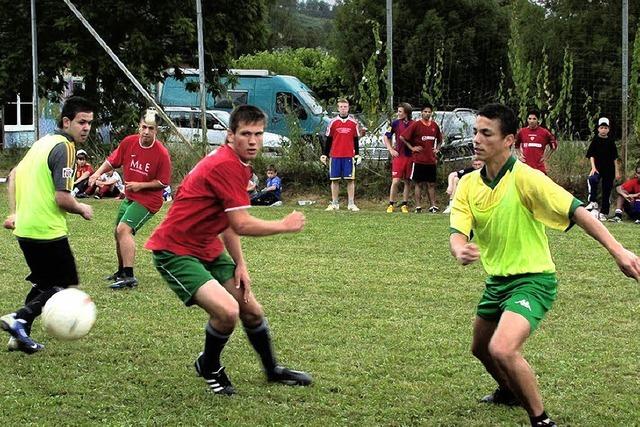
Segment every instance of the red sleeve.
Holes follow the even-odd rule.
[[[326,130],[326,136],[332,136],[333,126],[335,122],[335,120],[332,120]]]
[[[130,137],[125,137],[120,143],[116,149],[108,156],[107,160],[111,166],[115,169],[120,167],[123,163],[123,157]]]
[[[633,194],[634,192],[634,179],[624,182],[621,186],[621,188],[627,192]]]
[[[241,167],[236,167],[230,162],[225,162],[214,169],[208,174],[206,183],[211,193],[217,195],[225,211],[250,206],[250,200],[246,188],[248,180],[245,170]]]
[[[552,149],[555,150],[557,149],[557,140],[554,134],[550,131],[548,131],[549,135],[549,142],[550,144]]]

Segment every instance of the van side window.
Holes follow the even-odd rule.
[[[219,109],[231,109],[239,105],[244,105],[248,103],[248,92],[246,91],[229,90],[224,94],[220,94],[215,97],[214,108]]]
[[[286,114],[294,112],[296,113],[299,119],[304,120],[307,118],[307,114],[303,106],[300,102],[296,96],[288,92],[278,92],[276,95],[276,107],[275,111],[280,114]]]

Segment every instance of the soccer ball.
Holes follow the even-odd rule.
[[[47,301],[43,309],[42,314],[43,329],[50,335],[61,340],[75,340],[83,337],[88,334],[95,322],[96,318],[96,308],[94,303],[86,293],[76,288],[67,288],[56,293]]]

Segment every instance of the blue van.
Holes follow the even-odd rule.
[[[206,102],[206,109],[210,109],[231,111],[235,105],[249,104],[257,106],[267,113],[269,119],[265,130],[281,135],[290,136],[286,115],[286,111],[294,111],[297,116],[297,121],[304,136],[323,135],[330,120],[326,112],[318,102],[314,93],[296,77],[272,74],[267,70],[228,70],[234,76],[230,79],[224,78],[220,81],[226,88],[226,92],[214,97],[208,92]],[[197,87],[199,80],[198,72],[194,69],[184,69],[185,78],[181,81],[170,74],[158,87],[157,95],[160,104],[165,107],[200,107],[200,97],[199,92],[191,92],[186,89],[187,85]]]

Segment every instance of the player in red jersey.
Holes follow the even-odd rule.
[[[114,281],[109,287],[113,289],[132,288],[138,284],[133,272],[135,257],[135,244],[134,235],[163,205],[163,189],[170,183],[171,173],[171,160],[168,151],[160,141],[156,139],[158,122],[155,110],[149,109],[141,118],[139,126],[139,134],[131,135],[124,138],[116,149],[110,154],[105,162],[89,177],[89,185],[93,186],[102,174],[122,166],[125,186],[125,198],[121,204],[117,215],[115,233],[118,270],[106,279]]]
[[[436,167],[437,161],[436,156],[442,143],[442,135],[439,127],[436,122],[432,120],[433,107],[430,105],[425,105],[421,111],[421,119],[412,123],[401,136],[402,140],[412,152],[413,167],[412,169],[411,180],[414,181],[415,193],[416,213],[421,213],[422,188],[426,182],[428,199],[430,203],[429,212],[433,213],[437,213],[439,209],[436,203]]]
[[[403,201],[400,207],[403,213],[409,213],[407,205],[410,187],[410,179],[413,162],[412,161],[412,153],[400,138],[400,136],[412,123],[411,117],[412,109],[411,105],[407,103],[399,103],[397,110],[397,119],[391,122],[388,130],[384,136],[384,142],[392,158],[392,179],[389,202],[386,212],[391,214],[394,210],[394,207],[400,182],[404,183],[403,192]],[[395,141],[391,140],[395,134]]]
[[[339,99],[337,103],[339,115],[331,121],[326,130],[326,143],[320,159],[323,164],[327,165],[327,159],[330,158],[329,170],[332,200],[326,210],[330,211],[339,210],[339,181],[347,180],[348,210],[356,212],[360,210],[355,204],[355,167],[360,161],[358,140],[360,135],[359,124],[356,119],[349,115],[349,102],[345,99]]]
[[[266,116],[258,107],[243,105],[236,108],[231,115],[226,144],[200,161],[184,179],[165,218],[144,246],[153,251],[154,265],[169,286],[187,306],[198,305],[210,315],[205,331],[204,350],[195,361],[195,369],[214,393],[230,395],[236,393],[220,361],[220,356],[239,318],[251,344],[261,359],[268,381],[292,385],[310,385],[312,380],[308,374],[288,369],[277,364],[271,343],[270,331],[263,309],[251,291],[251,281],[241,247],[240,235],[261,236],[302,231],[305,221],[304,214],[295,211],[278,221],[268,221],[255,218],[247,212],[250,202],[246,187],[252,175],[252,169],[248,162],[255,158],[261,149]]]
[[[557,141],[555,136],[548,130],[540,125],[540,113],[536,110],[529,110],[527,118],[528,126],[520,129],[517,134],[515,144],[516,152],[520,160],[533,168],[541,171],[546,174],[546,162],[557,148]]]

